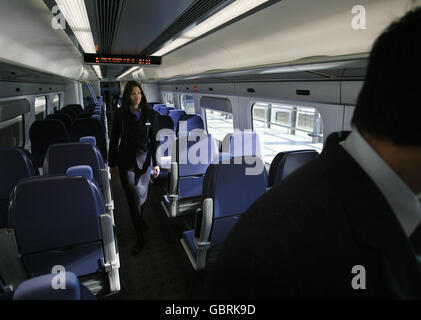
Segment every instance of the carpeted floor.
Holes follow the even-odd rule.
[[[120,293],[104,298],[108,299],[195,299],[201,291],[201,275],[194,271],[188,259],[180,242],[182,232],[188,229],[184,218],[172,219],[168,219],[160,204],[163,193],[162,182],[157,181],[149,186],[149,191],[144,218],[150,229],[146,232],[146,244],[138,255],[132,256],[130,252],[135,242],[135,236],[128,209],[128,205],[117,172],[112,181],[113,198],[115,203],[115,218],[117,238],[121,264],[120,271],[121,289]]]

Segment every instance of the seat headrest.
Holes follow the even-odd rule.
[[[303,166],[308,162],[316,158],[320,154],[314,150],[300,150],[298,151],[293,151],[285,154],[285,155],[280,161],[277,169],[275,178],[274,185],[277,185],[288,176],[298,169]]]
[[[81,137],[79,141],[82,143],[88,143],[94,146],[96,146],[96,138],[93,136],[84,136],[86,137]]]
[[[229,153],[231,157],[254,156],[258,157],[262,156],[262,146],[261,142],[260,137],[257,132],[249,131],[237,131],[227,134],[224,138],[222,144],[222,151],[225,153]]]
[[[158,110],[158,113],[161,115],[169,115],[170,110],[169,107],[165,106],[161,106]]]
[[[93,172],[91,167],[87,165],[80,165],[76,166],[73,166],[67,169],[66,171],[66,175],[69,176],[80,176],[84,177],[90,181],[92,181],[93,177]]]
[[[171,131],[174,127],[174,124],[172,119],[168,116],[164,115],[157,115],[156,118],[157,125],[158,129],[158,131],[165,128],[167,129],[171,129]]]
[[[38,174],[38,171],[31,158],[29,152],[22,149],[15,147],[17,148],[0,148],[0,179],[1,183],[0,194],[0,199],[8,199],[13,189],[20,179],[33,176]]]
[[[61,289],[54,289],[52,285],[57,274],[53,273],[33,278],[25,281],[20,284],[13,295],[13,300],[80,300],[80,287],[78,279],[74,273],[66,271],[63,275],[59,275],[65,282],[65,288]]]
[[[55,119],[49,119],[47,120],[40,120],[33,122],[30,128],[30,137],[44,138],[50,140],[55,140],[51,137],[63,136],[67,136],[68,132],[64,124],[61,120]]]
[[[205,128],[203,119],[200,115],[184,114],[180,117],[180,118],[178,123],[176,127],[177,134],[182,135],[184,135],[189,132],[195,129],[204,129]]]
[[[167,108],[170,108],[169,114],[170,116],[172,115],[176,115],[176,114],[181,116],[186,114],[186,112],[184,110],[174,109],[170,107]]]

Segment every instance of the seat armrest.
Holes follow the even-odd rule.
[[[197,208],[196,211],[194,223],[193,227],[194,229],[194,236],[195,238],[199,238],[200,237],[202,221],[203,217],[203,213],[202,208]]]
[[[101,169],[101,179],[103,192],[105,203],[106,209],[107,207],[107,211],[111,216],[113,221],[113,225],[115,224],[114,221],[114,216],[113,212],[114,208],[114,202],[112,199],[112,194],[110,180],[111,180],[111,176],[107,166],[107,169]]]
[[[119,274],[118,270],[120,266],[119,254],[118,253],[116,239],[115,239],[113,223],[112,218],[109,214],[103,214],[100,216],[102,235],[103,239],[104,257],[104,264],[105,270],[108,274],[111,293],[115,293],[121,290]]]
[[[172,162],[171,165],[170,180],[169,195],[176,195],[178,194],[177,190],[178,186],[178,163],[176,162]]]
[[[0,246],[1,250],[0,259],[0,275],[2,279],[7,290],[12,291],[16,289],[20,284],[28,278],[23,262],[22,262],[17,243],[14,229],[0,229]]]
[[[196,231],[195,234],[195,243],[197,243],[201,247],[210,245],[209,241],[211,229],[212,228],[213,208],[213,199],[211,198],[208,198],[204,199],[201,212],[201,217],[200,215],[201,221],[200,232],[196,238]],[[197,225],[194,226],[197,227]]]

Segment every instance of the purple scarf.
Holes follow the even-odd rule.
[[[130,109],[131,113],[136,116],[137,120],[137,122],[140,118],[140,113],[139,109],[138,111],[136,111],[131,108]]]

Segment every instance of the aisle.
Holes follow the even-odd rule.
[[[163,192],[161,185],[157,183],[150,185],[149,194],[144,217],[149,229],[146,234],[146,244],[138,256],[132,256],[130,252],[135,240],[135,236],[131,221],[125,196],[117,173],[112,182],[113,196],[116,208],[114,212],[117,232],[117,237],[121,263],[120,272],[121,285],[122,289],[120,293],[106,298],[107,299],[194,299],[200,291],[201,284],[199,275],[194,271],[180,243],[181,234],[186,228],[183,219],[169,220],[166,216],[160,204]]]

